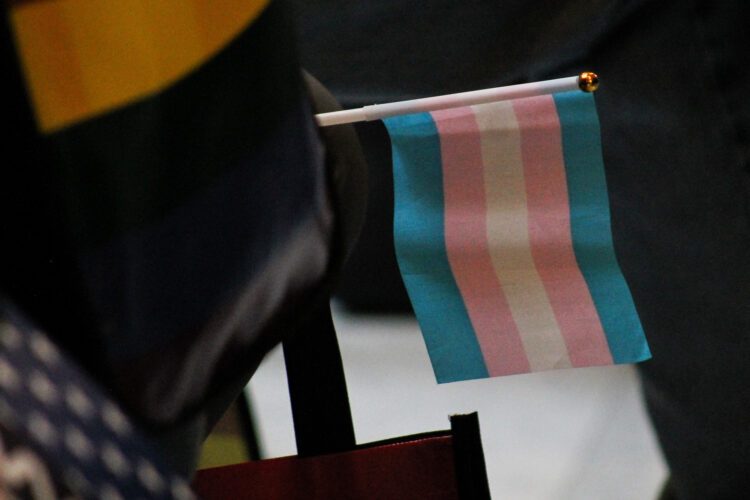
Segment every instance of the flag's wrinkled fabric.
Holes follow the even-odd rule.
[[[421,327],[438,381],[444,382],[563,368],[638,362],[651,356],[628,288],[617,263],[610,229],[609,206],[594,97],[578,91],[408,115],[385,120],[392,141],[395,191],[395,244],[400,270]]]

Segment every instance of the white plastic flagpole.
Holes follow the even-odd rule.
[[[585,72],[578,76],[500,87],[432,97],[365,106],[360,108],[317,114],[316,119],[320,127],[356,122],[377,120],[393,116],[485,103],[576,90],[581,90],[585,92],[593,92],[598,87],[599,81],[598,76],[591,72]]]

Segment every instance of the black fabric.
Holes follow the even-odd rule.
[[[144,420],[172,423],[197,402],[153,402],[154,398],[172,398],[186,389],[200,394],[225,346],[234,343],[237,356],[258,338],[258,332],[282,304],[320,280],[328,262],[330,216],[320,145],[314,131],[309,104],[303,92],[284,4],[272,1],[266,11],[215,56],[171,86],[144,99],[48,135],[40,134],[34,127],[7,23],[3,29],[14,114],[2,115],[14,135],[6,150],[10,159],[2,178],[3,236],[15,244],[3,246],[0,262],[0,286],[89,371],[107,382]],[[170,377],[181,377],[196,343],[211,343],[211,348],[200,347],[204,359],[188,373],[182,390],[169,390]],[[198,375],[205,380],[196,385],[187,380]],[[249,303],[254,311],[242,311]]]
[[[274,1],[245,29],[201,65],[170,86],[139,100],[47,135],[36,130],[6,13],[2,28],[2,64],[8,113],[3,113],[7,159],[0,182],[3,243],[0,253],[0,289],[22,308],[52,339],[117,399],[162,449],[174,468],[187,476],[194,468],[202,438],[243,387],[265,354],[294,328],[319,295],[330,295],[326,277],[332,253],[333,211],[326,177],[323,144],[315,129],[310,102],[302,82],[284,1]]]
[[[750,123],[750,102],[736,102],[735,95],[750,91],[747,73],[750,13],[742,2],[651,3],[592,50],[589,61],[608,75],[608,82],[597,96],[610,195],[615,248],[644,327],[654,359],[640,365],[647,406],[671,473],[675,494],[680,499],[744,498],[750,461],[750,428],[747,424],[750,401],[750,281],[750,190],[746,139],[739,132]],[[731,85],[725,85],[715,64],[730,60],[735,78]],[[720,48],[709,38],[716,38],[728,45]],[[620,69],[615,61],[629,62]]]
[[[77,318],[79,347],[87,361],[87,367],[95,370],[101,368],[100,361],[93,353],[102,351],[104,341],[96,335],[92,324],[95,319],[87,314],[84,287],[79,279],[71,250],[60,243],[66,241],[62,194],[59,190],[60,180],[55,171],[48,167],[52,153],[49,142],[40,140],[6,13],[3,12],[3,22],[0,28],[1,72],[4,84],[3,99],[4,112],[0,118],[3,123],[3,144],[7,158],[0,173],[0,216],[3,239],[12,238],[15,244],[4,244],[0,250],[0,288],[30,313],[42,328],[58,323],[52,319],[67,316]]]
[[[267,325],[267,333],[258,346],[256,353],[265,353],[273,347],[277,339],[288,339],[288,343],[295,343],[296,336],[305,336],[320,329],[327,336],[328,320],[321,312],[327,305],[331,295],[341,279],[342,270],[360,233],[367,200],[367,169],[357,136],[351,126],[341,126],[317,130],[325,150],[326,178],[335,216],[330,253],[325,277],[313,295],[303,303],[295,303],[283,310],[272,324]],[[253,373],[260,359],[244,359],[245,378],[236,379],[232,384],[224,383],[222,390],[216,392],[206,406],[202,438],[207,435],[236,396],[241,391],[246,379]],[[303,72],[305,86],[315,112],[325,112],[340,109],[340,105],[327,90],[311,74]],[[218,381],[227,380],[219,371],[216,375]],[[313,343],[315,338],[309,338],[301,342]],[[235,363],[228,361],[230,367]]]
[[[52,133],[49,139],[56,151],[55,166],[64,192],[72,197],[64,201],[71,237],[77,244],[90,245],[107,241],[127,231],[142,227],[181,206],[249,157],[263,145],[297,107],[302,92],[291,31],[282,2],[271,2],[268,8],[246,29],[199,68],[161,92],[126,106]],[[87,188],[97,186],[96,192]]]

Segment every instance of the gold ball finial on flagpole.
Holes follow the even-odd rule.
[[[578,85],[581,90],[585,92],[594,92],[598,88],[599,84],[599,77],[595,73],[591,72],[584,72],[579,75],[578,81]]]

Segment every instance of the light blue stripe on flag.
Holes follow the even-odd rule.
[[[609,205],[602,155],[599,123],[593,94],[575,91],[554,95],[562,131],[562,139],[571,213],[571,227],[575,255],[596,307],[615,363],[630,363],[650,358],[650,352],[629,290],[616,260],[611,233]]]
[[[451,271],[445,246],[444,229],[444,199],[440,145],[437,127],[428,112],[414,115],[398,116],[384,120],[392,142],[395,208],[394,223],[394,238],[397,258],[403,280],[419,322],[436,375],[438,383],[488,377],[488,372],[464,303]]]

